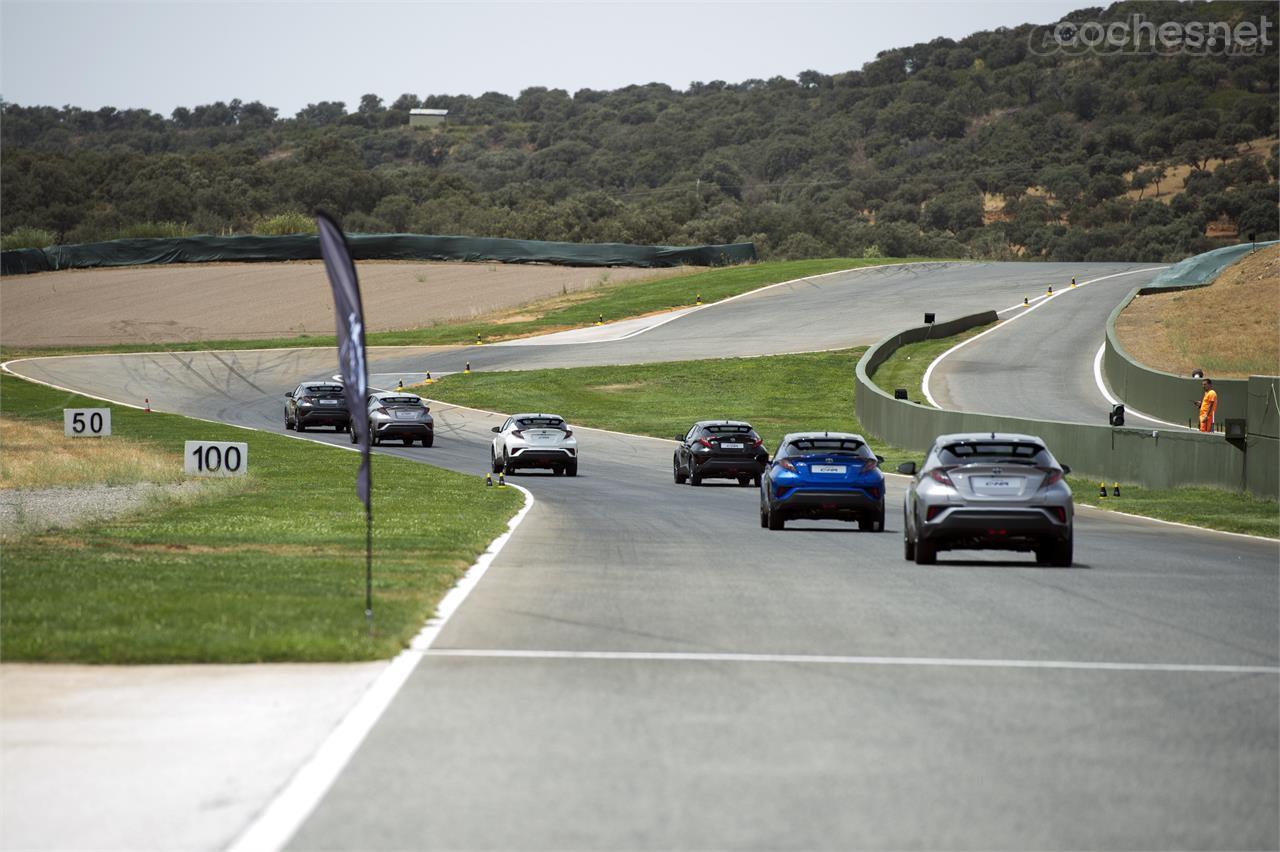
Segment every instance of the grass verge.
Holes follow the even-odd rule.
[[[871,377],[878,387],[891,394],[898,388],[907,388],[910,399],[933,408],[923,393],[923,378],[930,364],[946,351],[961,342],[977,335],[997,324],[991,323],[949,337],[917,342],[901,347],[879,366]]]
[[[854,368],[864,348],[833,352],[607,367],[452,375],[416,390],[444,402],[498,411],[556,411],[578,425],[667,438],[686,431],[695,420],[723,417],[751,421],[772,450],[788,431],[823,429],[851,431],[866,435],[876,452],[886,458],[885,469],[892,472],[901,461],[922,461],[923,452],[900,449],[867,435],[854,413]],[[1147,489],[1121,483],[1121,498],[1097,499],[1097,483],[1072,476],[1069,480],[1077,501],[1140,515],[1223,530],[1277,537],[1280,508],[1276,501],[1209,488]],[[928,345],[954,346],[956,337]],[[920,357],[924,366],[933,358]]]
[[[251,447],[249,480],[234,492],[216,488],[195,501],[160,506],[79,528],[35,534],[6,543],[0,569],[0,640],[5,660],[118,663],[370,660],[395,655],[420,629],[441,598],[523,503],[519,491],[483,488],[478,479],[395,458],[373,456],[375,631],[367,635],[364,617],[364,515],[353,489],[358,455],[294,439],[178,417],[114,408],[112,434],[165,453],[181,448],[183,439],[247,441]],[[4,414],[21,422],[61,422],[61,408],[95,405],[94,401],[3,375],[0,380]]]
[[[593,325],[601,317],[608,322],[691,306],[700,294],[703,303],[712,303],[771,284],[830,272],[880,265],[927,261],[942,262],[936,258],[851,259],[842,258],[745,264],[650,281],[613,284],[578,293],[567,303],[559,298],[519,307],[483,319],[398,331],[374,332],[367,334],[368,346],[473,344],[478,336],[488,342]],[[124,352],[264,349],[336,345],[333,336],[304,336],[258,340],[231,340],[157,344],[122,344],[118,345],[20,349],[0,346],[0,359],[43,355]],[[509,317],[529,316],[513,323]]]

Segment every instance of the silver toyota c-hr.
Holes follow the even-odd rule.
[[[897,472],[915,476],[906,492],[904,506],[904,557],[920,564],[934,564],[939,550],[994,549],[1034,552],[1038,563],[1066,567],[1073,563],[1073,506],[1071,492],[1063,477],[1071,470],[1057,462],[1039,437],[1007,433],[965,433],[939,436],[918,471],[913,461],[900,465]]]

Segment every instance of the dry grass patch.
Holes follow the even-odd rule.
[[[61,425],[0,416],[0,489],[36,489],[94,484],[117,485],[178,482],[184,478],[182,457],[179,452],[166,453],[116,436],[101,438],[65,438]]]
[[[1211,377],[1240,378],[1252,375],[1280,375],[1280,245],[1252,253],[1222,272],[1211,286],[1190,290],[1137,297],[1117,318],[1116,331],[1120,342],[1139,363],[1170,373],[1188,375],[1198,366]]]

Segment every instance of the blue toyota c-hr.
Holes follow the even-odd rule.
[[[766,469],[761,481],[760,512],[761,526],[773,530],[782,530],[786,521],[799,518],[857,521],[861,530],[879,532],[884,530],[884,478],[878,466],[883,459],[874,454],[860,435],[835,432],[790,433],[784,437],[776,454]]]

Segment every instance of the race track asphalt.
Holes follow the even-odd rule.
[[[901,479],[890,479],[888,529],[877,535],[834,523],[793,523],[780,533],[760,529],[753,488],[674,486],[667,442],[580,428],[581,475],[572,479],[531,473],[513,478],[537,496],[532,510],[289,846],[296,849],[1081,848],[1275,848],[1280,841],[1278,544],[1083,510],[1076,518],[1076,565],[1069,569],[1038,568],[1026,554],[944,553],[937,567],[917,567],[901,557]],[[616,343],[370,353],[371,372],[478,369],[635,362],[849,346],[879,340],[931,309],[942,318],[1014,304],[1047,284],[1140,268],[1135,265],[932,264],[922,267],[848,273],[753,294]],[[18,374],[129,403],[148,393],[156,408],[280,432],[283,394],[299,380],[333,373],[332,349],[43,359],[11,365]],[[438,404],[436,447],[378,450],[472,473],[484,472],[494,415]],[[347,436],[310,432],[313,440],[344,443]]]

